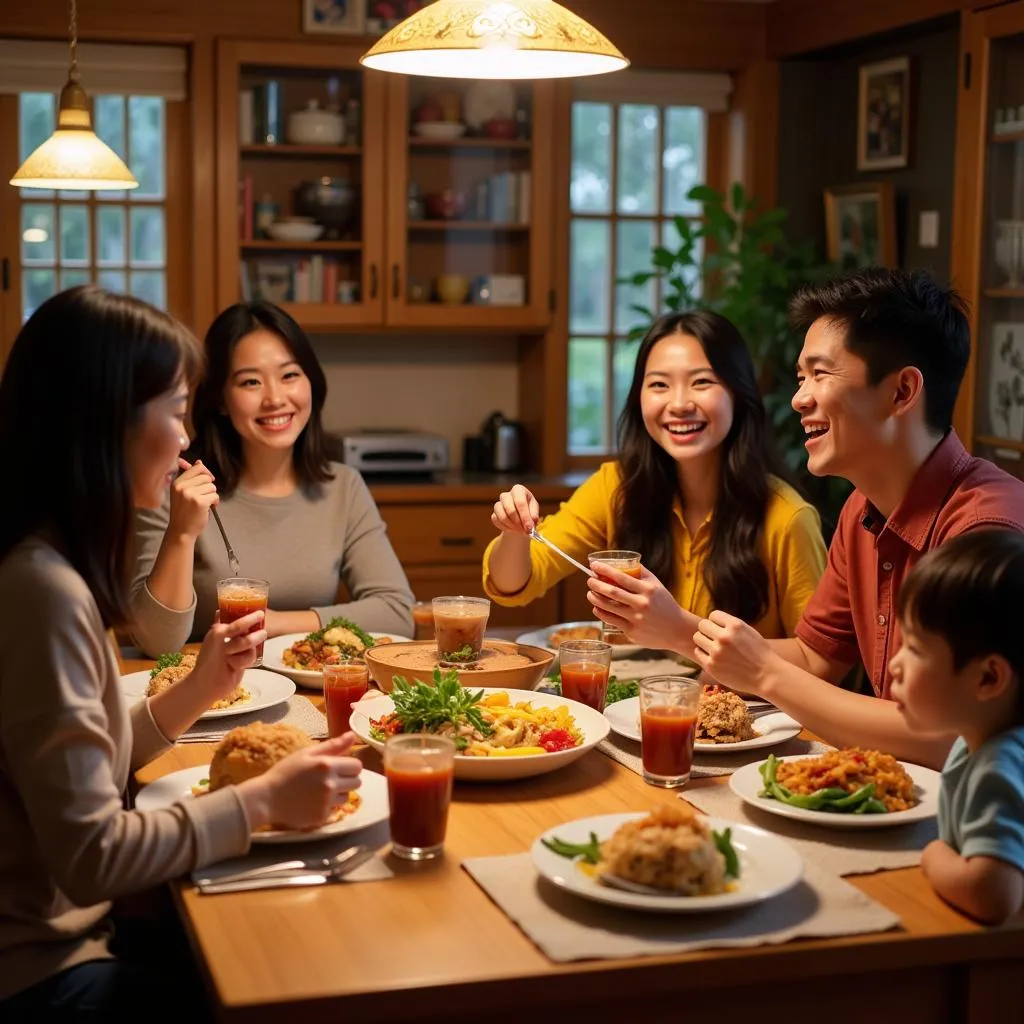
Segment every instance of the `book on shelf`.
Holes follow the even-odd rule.
[[[477,184],[473,196],[471,215],[474,220],[499,224],[529,225],[530,219],[531,191],[531,171],[507,171],[494,174]]]
[[[253,240],[253,221],[254,215],[253,192],[253,183],[251,175],[245,174],[239,182],[239,236],[244,243]]]
[[[242,89],[239,94],[239,117],[238,128],[240,145],[249,145],[255,142],[255,103],[254,89]]]
[[[279,304],[286,302],[305,304],[333,304],[338,302],[342,284],[348,284],[344,290],[349,298],[342,301],[353,302],[357,290],[346,278],[343,282],[339,262],[319,255],[286,259],[242,260],[242,294],[250,299],[259,299]]]

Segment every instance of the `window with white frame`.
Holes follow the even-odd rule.
[[[699,217],[700,205],[686,198],[691,187],[705,181],[708,110],[724,109],[728,91],[728,76],[637,75],[609,76],[608,82],[581,86],[572,108],[572,160],[570,190],[569,341],[568,361],[567,444],[569,455],[605,455],[615,450],[614,425],[629,387],[639,341],[629,340],[629,333],[643,321],[635,305],[658,311],[662,301],[656,281],[640,287],[618,284],[619,279],[651,268],[652,249],[660,243],[673,248],[677,243],[676,217]]]

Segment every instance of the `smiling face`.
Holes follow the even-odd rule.
[[[792,401],[793,408],[799,413],[805,432],[809,471],[818,476],[832,475],[854,480],[879,459],[881,449],[890,436],[892,405],[886,380],[873,387],[868,381],[868,367],[864,360],[847,350],[844,344],[844,326],[819,318],[808,330],[797,366],[798,389]]]
[[[224,407],[242,441],[243,450],[258,446],[280,449],[291,448],[309,421],[312,403],[310,382],[285,342],[275,333],[260,329],[243,337],[232,350],[230,370],[223,397]]]
[[[694,336],[678,333],[661,339],[650,350],[645,367],[641,393],[641,411],[644,424],[652,439],[677,462],[692,461],[714,455],[732,428],[734,408],[733,396],[712,369],[702,346]]]
[[[161,507],[168,488],[178,473],[178,457],[187,443],[185,426],[188,392],[185,382],[181,382],[170,391],[150,401],[143,407],[138,423],[129,434],[126,447],[126,457],[131,484],[133,505],[140,509],[157,509]]]

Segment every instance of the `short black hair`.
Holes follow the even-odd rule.
[[[241,441],[229,417],[222,412],[225,390],[229,377],[233,350],[243,338],[259,330],[267,330],[281,338],[311,383],[311,417],[293,446],[293,463],[300,486],[306,493],[315,494],[320,485],[335,477],[330,468],[326,437],[322,424],[322,414],[327,392],[326,378],[308,336],[289,314],[269,302],[254,301],[234,304],[220,313],[210,326],[203,343],[207,369],[196,389],[192,410],[194,440],[185,456],[190,460],[201,459],[217,480],[218,492],[229,497],[238,485],[244,467]]]
[[[897,613],[901,621],[909,621],[924,631],[941,636],[950,646],[957,672],[975,658],[995,653],[1007,659],[1017,676],[1020,686],[1018,706],[1024,719],[1024,632],[1020,624],[1021,610],[1024,606],[1024,533],[1008,529],[986,528],[969,531],[952,539],[926,554],[908,575],[897,596]]]
[[[821,318],[845,328],[845,347],[867,363],[869,383],[876,386],[885,376],[906,366],[918,367],[924,380],[926,422],[936,433],[945,433],[951,426],[954,407],[970,354],[970,334],[966,303],[954,289],[941,287],[926,271],[872,268],[804,287],[790,302],[790,322],[794,329],[805,332]]]

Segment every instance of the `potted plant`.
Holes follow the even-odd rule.
[[[830,531],[851,488],[844,480],[812,477],[807,473],[803,431],[790,403],[795,390],[795,367],[803,338],[789,327],[787,316],[789,299],[802,285],[826,277],[834,268],[817,260],[812,242],[792,243],[782,229],[788,214],[784,209],[759,210],[756,200],[748,196],[740,183],[733,184],[728,196],[704,184],[693,187],[687,197],[703,204],[703,219],[674,218],[678,244],[674,249],[659,244],[652,251],[652,269],[623,278],[619,283],[641,287],[659,278],[663,305],[666,310],[710,309],[733,321],[750,346],[768,414],[785,462],[817,506]],[[637,303],[631,307],[647,322],[631,331],[631,338],[642,337],[656,312]]]

